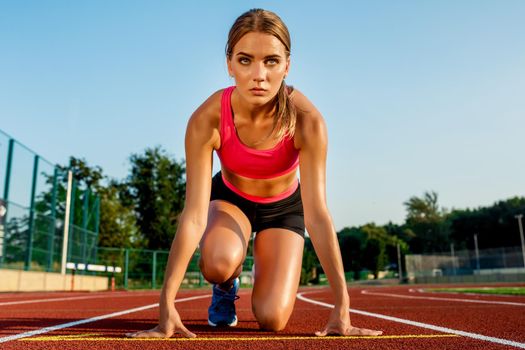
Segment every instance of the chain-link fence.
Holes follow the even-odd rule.
[[[525,273],[524,260],[522,248],[518,247],[505,247],[477,250],[468,250],[454,251],[452,248],[450,253],[439,253],[423,255],[405,255],[406,270],[408,278],[417,282],[427,282],[432,281],[447,282],[462,281],[466,282],[487,281],[521,281],[525,280]]]
[[[63,252],[67,251],[66,272],[70,274],[95,275],[108,277],[108,288],[123,289],[158,288],[162,286],[169,251],[157,251],[140,249],[102,248],[98,247],[98,235],[100,202],[98,196],[91,192],[90,188],[82,188],[73,179],[69,196],[70,208],[67,247],[63,247],[66,216],[67,189],[64,183],[68,177],[67,171],[54,165],[8,135],[0,131],[0,184],[3,184],[3,192],[0,192],[0,269],[13,269],[30,271],[61,272]],[[182,284],[186,287],[198,287],[206,284],[198,266],[199,252],[197,251],[190,263]],[[245,261],[241,283],[245,285],[251,284],[250,272],[254,261],[249,256]]]
[[[55,272],[60,271],[63,246],[66,194],[62,179],[67,178],[67,171],[63,170],[40,156],[22,144],[0,131],[0,182],[3,186],[3,190],[0,194],[0,268]],[[98,236],[99,204],[98,195],[91,193],[89,188],[80,189],[77,184],[73,182],[71,197],[70,227],[68,245],[68,261],[86,262],[95,257]]]
[[[168,251],[140,249],[108,248],[100,247],[96,249],[96,259],[91,261],[87,265],[81,264],[70,264],[69,268],[79,274],[105,276],[109,277],[109,289],[157,289],[162,287],[168,258]],[[189,264],[185,275],[182,282],[182,288],[194,288],[204,286],[208,284],[201,273],[198,264],[200,254],[198,250],[193,256]],[[251,271],[253,264],[253,257],[247,257],[243,265],[243,272],[241,276],[241,284],[246,286],[251,285]]]
[[[3,186],[3,192],[0,192],[0,268],[32,271],[61,272],[63,251],[67,251],[66,272],[70,274],[99,275],[109,277],[113,282],[113,288],[158,288],[162,283],[168,255],[167,251],[158,251],[110,248],[98,248],[99,209],[100,205],[98,197],[87,188],[81,188],[73,179],[69,196],[70,208],[67,247],[64,247],[65,210],[68,192],[64,183],[67,178],[67,171],[57,167],[0,130],[0,182]],[[204,281],[197,268],[197,255],[190,264],[184,283],[188,285],[203,285]]]

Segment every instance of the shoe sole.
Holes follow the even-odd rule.
[[[208,319],[208,324],[213,327],[223,326],[234,327],[237,325],[238,321],[237,317],[235,317],[234,321],[231,323],[230,324],[226,323],[220,323],[216,324],[212,322]]]

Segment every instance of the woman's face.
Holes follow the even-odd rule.
[[[258,32],[251,32],[244,35],[233,48],[231,58],[227,60],[229,74],[234,77],[236,82],[237,92],[248,102],[257,106],[263,105],[271,101],[276,95],[284,78],[288,73],[290,61],[286,54],[285,46],[275,36]]]

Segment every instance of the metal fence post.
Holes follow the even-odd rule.
[[[522,252],[522,255],[524,266],[525,269],[525,242],[523,230],[522,221],[523,214],[518,214],[520,215],[516,215],[515,217],[518,221],[520,236]]]
[[[69,253],[68,251],[69,229],[70,227],[69,223],[70,219],[71,199],[72,183],[73,181],[72,176],[72,172],[68,170],[68,181],[66,199],[66,205],[64,221],[63,242],[62,248],[61,267],[61,275],[65,275],[66,271],[67,259]]]
[[[129,249],[125,249],[125,253],[124,272],[124,287],[127,291],[128,287],[128,277],[129,259]]]
[[[51,212],[51,222],[49,230],[51,236],[48,241],[48,262],[47,271],[52,271],[53,260],[54,250],[54,244],[56,232],[56,205],[57,195],[58,173],[58,169],[55,165],[54,169],[52,197],[50,206]]]
[[[7,225],[9,213],[9,200],[10,178],[12,168],[12,164],[14,145],[14,139],[10,139],[9,142],[7,158],[6,171],[4,187],[4,193],[3,197],[5,208],[5,212],[3,220],[4,222],[4,227],[2,247],[2,254],[0,258],[0,267],[4,262],[7,250],[6,238],[8,233],[7,229]]]
[[[96,262],[97,258],[97,251],[99,235],[100,215],[100,195],[97,195],[95,201],[95,234],[96,232],[95,244],[94,257],[93,257]]]
[[[9,200],[10,179],[12,164],[14,145],[15,140],[10,138],[9,142],[7,160],[6,169],[6,173],[4,187],[4,194],[3,198],[7,206],[8,198]]]
[[[24,268],[25,272],[26,271],[30,270],[31,266],[34,233],[35,209],[35,198],[37,182],[38,170],[39,160],[39,156],[35,154],[34,160],[33,173],[31,194],[30,203],[29,222],[28,229],[28,233],[26,253]]]
[[[153,254],[153,259],[152,276],[152,289],[156,289],[156,274],[157,256],[157,251],[154,251]]]
[[[402,269],[401,262],[401,258],[400,245],[398,242],[397,247],[397,249],[398,265],[399,280],[402,284],[403,280]]]
[[[6,205],[8,205],[2,200],[4,199],[0,199],[0,268],[2,263],[4,251],[4,247],[6,243],[5,238],[6,228],[4,219],[7,213]]]
[[[478,243],[477,234],[474,234],[475,251],[476,259],[476,267],[479,275],[480,271],[480,261],[479,254]]]
[[[90,191],[89,187],[84,191],[83,206],[82,231],[82,261],[85,266],[87,266],[87,235],[88,213],[89,201]],[[85,274],[86,270],[85,271],[84,269],[83,274]]]
[[[452,243],[450,244],[451,252],[452,262],[453,274],[455,277],[456,273],[456,264],[455,260],[454,243]]]
[[[76,181],[73,177],[72,180],[72,187],[70,197],[71,205],[70,203],[69,224],[70,226],[74,226],[75,222],[75,207],[76,191],[77,185]],[[68,249],[67,253],[67,257],[69,261],[72,261],[73,249],[74,230],[71,230],[69,233]]]

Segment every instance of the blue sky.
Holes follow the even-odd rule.
[[[223,53],[228,30],[238,14],[256,6],[275,11],[285,21],[292,35],[292,66],[287,81],[306,94],[324,115],[329,131],[329,152],[327,168],[327,189],[329,205],[336,228],[367,223],[403,222],[405,216],[404,201],[425,191],[437,191],[441,205],[449,209],[484,206],[516,195],[525,196],[525,21],[525,1],[196,1],[0,1],[0,128],[53,163],[65,164],[71,155],[86,159],[90,165],[100,165],[106,174],[120,180],[128,174],[130,155],[159,144],[178,160],[184,159],[184,131],[189,116],[211,93],[230,84]]]

